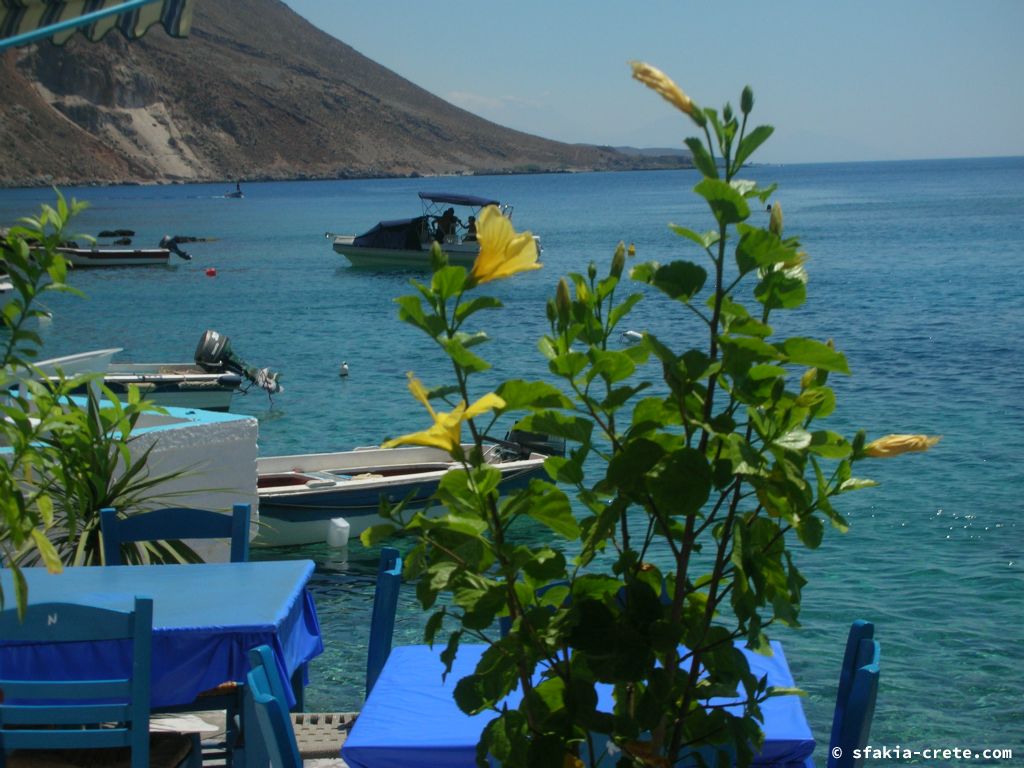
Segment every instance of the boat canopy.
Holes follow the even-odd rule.
[[[421,232],[426,228],[426,218],[421,216],[417,218],[382,221],[370,230],[354,239],[353,245],[363,247],[373,248],[404,249],[419,250],[421,241]]]
[[[463,205],[482,208],[491,205],[500,206],[500,202],[493,199],[461,194],[438,192],[420,192],[419,196],[422,200],[431,202],[437,204],[444,204]]]

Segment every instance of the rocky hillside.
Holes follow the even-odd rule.
[[[679,167],[688,158],[629,155],[610,148],[558,143],[504,128],[458,108],[416,86],[309,24],[278,0],[208,0],[197,4],[190,38],[172,40],[157,25],[143,39],[129,44],[116,32],[94,45],[77,36],[61,48],[46,43],[0,54],[0,185],[18,185],[324,178],[472,173]]]

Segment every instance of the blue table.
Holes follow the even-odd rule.
[[[290,678],[323,650],[316,610],[306,586],[315,565],[310,561],[260,562],[146,566],[72,567],[54,575],[41,568],[25,569],[30,603],[63,602],[130,609],[134,594],[153,598],[152,705],[154,709],[191,703],[199,693],[229,681],[244,682],[249,666],[247,652],[262,643],[272,647],[285,680]],[[128,655],[112,643],[97,648],[80,642],[57,647],[41,645],[13,646],[0,641],[0,675],[13,678],[27,673],[38,680],[86,666],[95,677],[123,675]],[[9,571],[0,571],[6,605],[13,604],[15,593]]]
[[[472,717],[460,712],[451,695],[457,680],[473,672],[485,645],[461,645],[451,673],[444,684],[440,681],[443,667],[439,659],[440,647],[417,646],[394,647],[340,754],[351,768],[474,768],[476,745],[483,727],[495,714],[487,712]],[[754,764],[761,766],[801,765],[811,755],[815,744],[798,696],[774,697],[761,705],[764,717],[765,743]],[[752,672],[759,677],[767,674],[769,685],[792,687],[794,683],[780,643],[772,641],[773,657],[766,657],[744,650]]]

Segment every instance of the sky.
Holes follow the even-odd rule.
[[[755,93],[754,124],[774,125],[775,133],[754,161],[790,163],[1024,155],[1024,0],[731,0],[727,2],[674,0],[513,0],[506,2],[375,0],[284,0],[299,15],[371,59],[446,100],[498,124],[559,141],[643,147],[679,147],[694,131],[687,118],[630,76],[629,61],[641,59],[663,70],[699,105],[720,108],[729,101],[736,109],[743,86],[750,85]]]

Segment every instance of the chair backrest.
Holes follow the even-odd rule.
[[[4,643],[31,644],[40,670],[54,668],[47,660],[59,657],[63,643],[131,642],[131,664],[124,676],[100,679],[83,678],[58,679],[52,674],[30,672],[11,680],[11,669],[0,680],[0,754],[14,749],[79,749],[131,747],[131,768],[147,768],[149,764],[149,727],[152,615],[152,599],[135,596],[133,609],[122,611],[74,604],[52,603],[26,606],[24,621],[20,621],[15,608],[0,612],[0,637]],[[76,665],[87,675],[96,673],[91,664]],[[98,723],[113,724],[109,727],[97,728]]]
[[[231,562],[243,562],[249,559],[249,528],[251,509],[249,504],[235,504],[231,515],[206,510],[187,508],[166,508],[120,518],[114,509],[101,509],[101,526],[103,541],[104,561],[106,565],[123,565],[121,550],[124,543],[145,541],[225,538],[231,541]]]
[[[861,641],[867,639],[872,639],[874,635],[874,623],[858,619],[852,623],[848,635],[840,672],[830,740],[831,745],[837,744],[845,714],[847,701],[849,697],[857,667],[857,658]]]
[[[397,549],[385,547],[381,551],[381,559],[378,569],[370,631],[370,636],[367,657],[366,686],[366,696],[370,693],[390,653],[400,588],[403,563]]]
[[[257,717],[256,730],[273,768],[302,768],[303,761],[300,755],[291,719],[287,708],[284,685],[270,646],[263,645],[250,650],[249,657],[251,669],[247,674],[246,697],[251,703]]]
[[[880,662],[880,644],[871,637],[873,626],[865,622],[858,622],[851,628],[850,639],[857,642],[853,646],[848,642],[842,671],[828,759],[828,768],[857,768],[865,763],[864,757],[856,759],[853,753],[867,745],[876,702]],[[835,758],[831,748],[841,748],[841,757]]]

